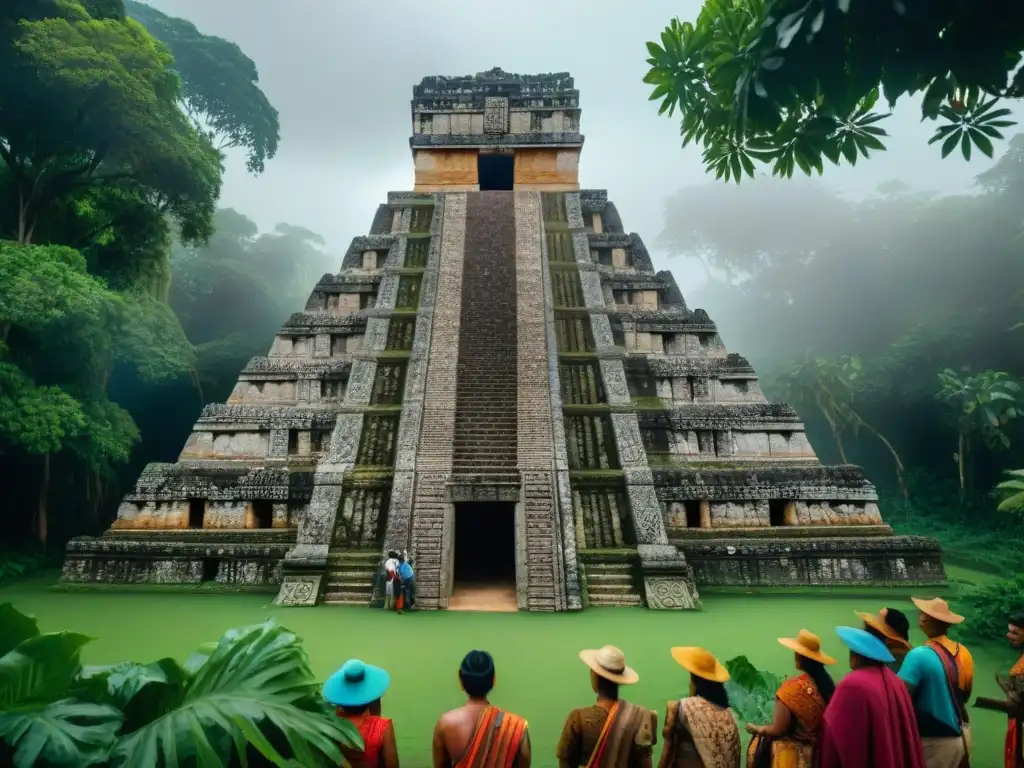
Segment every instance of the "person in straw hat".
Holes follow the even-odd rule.
[[[909,639],[910,622],[904,613],[894,608],[882,608],[877,615],[856,611],[857,616],[864,622],[864,630],[876,636],[883,642],[893,655],[895,660],[890,666],[893,671],[898,673],[903,661],[907,654],[913,647]]]
[[[824,666],[834,664],[836,660],[821,651],[820,637],[802,628],[796,638],[779,638],[778,643],[794,652],[796,669],[802,673],[788,679],[777,690],[772,724],[765,725],[747,724],[746,730],[754,736],[747,750],[747,768],[812,768],[814,751],[825,709],[835,690],[835,684]]]
[[[384,669],[367,664],[357,659],[350,659],[326,681],[322,689],[322,698],[337,708],[337,715],[355,726],[364,742],[364,747],[361,751],[342,745],[342,752],[347,762],[355,768],[399,768],[399,760],[392,720],[381,717],[381,698],[389,686],[390,678]]]
[[[1010,671],[1009,675],[997,675],[996,679],[1005,696],[1002,700],[978,697],[975,702],[976,707],[1005,713],[1008,719],[1004,747],[1004,768],[1024,768],[1024,655],[1021,656]],[[1008,617],[1007,639],[1015,650],[1024,654],[1024,610],[1017,610]]]
[[[690,673],[689,696],[680,700],[668,702],[663,733],[665,744],[658,768],[740,768],[740,735],[728,699],[724,684],[729,678],[729,672],[709,651],[696,647],[675,647],[671,649],[672,658]]]
[[[916,732],[913,706],[907,689],[887,666],[894,658],[881,640],[862,629],[850,627],[836,627],[836,633],[849,651],[850,672],[838,684],[823,716],[816,757],[816,768],[926,768],[920,739]]]
[[[591,687],[598,697],[594,705],[573,710],[565,722],[556,750],[560,768],[650,768],[657,731],[657,713],[630,703],[620,697],[620,686],[635,684],[639,679],[637,673],[627,665],[623,652],[614,646],[607,645],[599,649],[579,651],[579,657],[590,670]]]
[[[951,640],[947,635],[949,628],[964,621],[963,617],[951,611],[946,601],[940,598],[929,599],[911,598],[919,613],[919,626],[928,638],[927,644],[909,651],[898,674],[911,693],[928,768],[956,768],[968,765],[970,750],[970,726],[966,707],[973,689],[974,668],[973,659],[966,647]]]

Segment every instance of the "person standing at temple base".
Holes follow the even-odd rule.
[[[1009,672],[1009,676],[997,675],[997,680],[1006,697],[1003,701],[988,698],[978,697],[974,705],[979,708],[1004,712],[1008,717],[1007,729],[1004,748],[1004,768],[1024,768],[1024,609],[1009,617],[1008,631],[1006,636],[1012,647],[1023,654]]]
[[[814,751],[826,707],[835,690],[835,684],[825,668],[836,661],[822,651],[819,637],[802,628],[796,638],[778,638],[779,643],[794,652],[796,669],[802,673],[785,681],[776,693],[773,721],[766,725],[747,724],[746,731],[754,735],[747,752],[747,768],[812,768]]]
[[[398,573],[399,561],[399,553],[395,550],[389,550],[384,563],[385,589],[385,594],[384,609],[389,610],[398,609],[397,597],[400,590],[400,581]]]
[[[724,685],[729,679],[729,672],[709,651],[697,647],[678,647],[670,649],[673,659],[690,673],[690,688],[688,697],[668,703],[663,734],[665,744],[659,763],[659,768],[740,768],[741,753],[740,736]]]
[[[864,623],[864,630],[880,638],[893,655],[895,660],[889,667],[893,671],[898,673],[904,659],[913,646],[910,642],[909,637],[910,622],[904,613],[894,608],[884,608],[876,615],[860,612],[856,612],[858,616]]]
[[[407,551],[403,551],[399,559],[398,572],[404,599],[404,607],[410,610],[414,607],[416,587],[415,574],[409,557]]]
[[[390,678],[384,669],[367,664],[357,659],[350,659],[327,680],[322,689],[322,695],[326,701],[336,707],[338,716],[346,720],[356,727],[364,743],[362,751],[343,746],[342,752],[348,764],[356,768],[399,768],[399,760],[392,720],[381,717],[381,698],[389,686]]]
[[[921,742],[917,732],[912,702],[906,687],[887,666],[895,659],[881,640],[861,629],[850,627],[836,627],[840,639],[850,652],[849,663],[852,671],[842,679],[825,711],[815,761],[816,768],[926,768]]]
[[[963,617],[952,612],[945,600],[912,598],[919,611],[919,627],[929,639],[926,644],[909,651],[898,674],[911,693],[928,768],[965,768],[969,765],[970,735],[966,706],[973,688],[974,667],[972,657],[966,647],[949,639],[947,633],[950,627],[963,622]]]
[[[657,716],[654,712],[627,702],[619,696],[620,686],[635,684],[639,679],[637,673],[626,665],[624,654],[615,646],[605,646],[600,649],[579,651],[579,657],[590,670],[591,687],[598,697],[594,705],[573,710],[565,722],[556,750],[559,768],[651,768],[653,748],[656,743]]]
[[[492,656],[484,651],[475,650],[469,652],[462,661],[458,674],[461,685],[468,698],[466,704],[442,715],[435,726],[432,748],[433,768],[531,768],[531,751],[527,721],[523,718],[493,706],[487,698],[495,683],[495,668]]]

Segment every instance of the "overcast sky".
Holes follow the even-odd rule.
[[[257,63],[264,91],[282,115],[280,152],[259,178],[248,174],[240,158],[231,158],[221,204],[239,209],[267,230],[280,221],[305,226],[324,235],[331,251],[342,255],[352,238],[367,232],[375,209],[389,190],[412,189],[412,162],[409,148],[411,87],[426,75],[466,75],[496,67],[519,73],[571,72],[581,95],[581,129],[586,138],[581,163],[581,185],[606,189],[621,213],[627,231],[639,232],[652,250],[657,268],[672,268],[685,294],[689,282],[701,279],[701,270],[682,260],[663,258],[653,246],[662,228],[662,199],[678,188],[706,181],[698,149],[680,149],[677,120],[658,116],[642,78],[646,71],[644,41],[655,39],[673,16],[695,20],[701,4],[696,0],[646,0],[630,3],[619,0],[523,0],[508,4],[459,0],[367,2],[360,0],[150,0],[161,11],[191,20],[201,31],[233,40]],[[934,126],[920,123],[916,102],[907,102],[885,124],[892,135],[888,151],[854,169],[828,168],[824,179],[853,196],[864,196],[882,182],[896,177],[916,188],[952,192],[967,189],[984,164],[964,162],[958,155],[940,161],[937,146],[926,146]]]

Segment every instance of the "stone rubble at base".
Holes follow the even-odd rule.
[[[196,584],[277,587],[281,605],[374,604],[381,599],[375,576],[383,549],[406,549],[416,558],[419,606],[446,609],[453,586],[455,504],[514,504],[517,602],[521,610],[564,611],[595,605],[639,605],[669,610],[699,607],[698,585],[737,586],[943,583],[940,547],[932,540],[894,535],[881,516],[876,493],[858,466],[821,466],[792,407],[767,402],[748,360],[727,350],[706,311],[688,308],[671,272],[656,272],[640,236],[627,232],[604,190],[579,190],[578,163],[581,150],[579,95],[569,74],[519,76],[495,69],[467,78],[426,77],[414,90],[411,142],[416,180],[413,191],[391,193],[375,214],[369,235],[354,238],[337,273],[322,276],[303,310],[288,318],[266,355],[251,360],[226,403],[205,407],[175,464],[148,465],[107,533],[70,541],[62,578],[69,582]],[[487,155],[511,155],[512,191],[478,193]]]

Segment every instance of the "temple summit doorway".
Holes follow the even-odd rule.
[[[515,502],[468,502],[455,504],[454,544],[453,549],[453,588],[448,610],[487,611],[517,611],[515,559]]]

